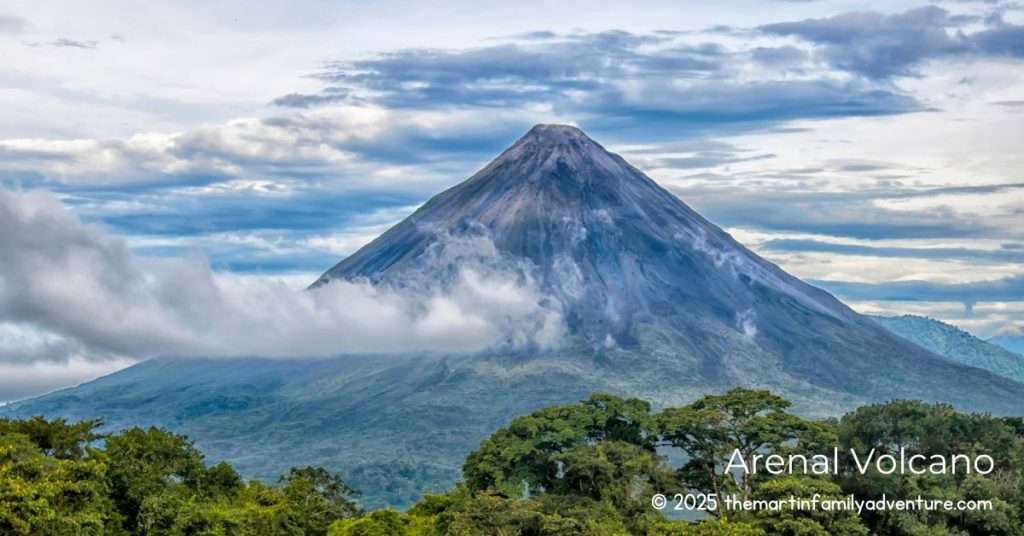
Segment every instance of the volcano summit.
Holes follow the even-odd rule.
[[[597,390],[641,397],[659,404],[682,404],[704,393],[740,386],[768,388],[794,401],[798,412],[828,416],[863,403],[901,398],[949,402],[962,409],[1007,414],[1024,412],[1024,385],[979,369],[956,364],[892,334],[831,296],[756,255],[631,165],[570,125],[538,125],[471,178],[432,198],[416,212],[325,273],[310,287],[312,292],[337,280],[359,280],[394,289],[448,288],[467,269],[511,275],[541,297],[540,309],[559,321],[555,330],[545,320],[489,350],[441,355],[432,353],[305,360],[154,359],[85,385],[11,406],[9,413],[105,419],[111,427],[150,423],[188,434],[212,458],[228,459],[250,476],[271,477],[294,465],[323,465],[341,472],[374,503],[405,504],[427,489],[444,489],[458,477],[461,460],[482,438],[515,416],[549,405],[576,401]]]

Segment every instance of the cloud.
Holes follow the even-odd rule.
[[[807,51],[793,46],[778,46],[776,47],[755,47],[750,52],[752,59],[756,62],[771,66],[785,66],[800,65],[809,58]]]
[[[455,351],[471,352],[493,347],[522,348],[555,344],[560,334],[560,312],[543,305],[528,276],[498,262],[468,262],[454,270],[451,280],[412,288],[395,289],[339,280],[310,291],[297,291],[282,282],[214,274],[202,257],[155,259],[135,257],[122,243],[95,227],[83,224],[49,193],[0,191],[0,325],[9,333],[31,333],[36,335],[4,338],[9,350],[21,345],[16,364],[51,355],[65,359],[68,347],[94,359],[138,359],[160,355],[298,357],[331,356],[352,353]]]
[[[88,189],[190,185],[201,186],[243,179],[291,179],[306,182],[329,179],[352,188],[372,183],[381,188],[400,184],[401,175],[391,176],[389,181],[373,181],[382,163],[399,166],[419,165],[418,172],[407,175],[410,182],[422,178],[428,166],[494,154],[528,127],[530,118],[521,114],[495,114],[489,118],[468,114],[432,112],[398,113],[372,106],[349,106],[313,111],[308,113],[259,119],[238,119],[221,125],[202,127],[179,133],[142,133],[123,139],[78,139],[74,140],[20,139],[0,140],[0,176],[24,186],[66,187]],[[495,119],[506,122],[495,128]]]
[[[950,14],[944,9],[933,5],[908,10],[904,12],[888,15],[875,12],[853,12],[827,17],[764,25],[757,28],[765,33],[782,36],[791,36],[817,45],[816,53],[822,60],[835,68],[859,74],[872,79],[883,79],[899,76],[917,76],[916,68],[924,61],[949,56],[1024,57],[1024,27],[1004,22],[1000,16],[990,20],[984,29],[968,32],[961,28],[963,22],[972,22]]]
[[[880,283],[870,283],[816,280],[811,282],[842,297],[857,300],[863,300],[945,302],[962,302],[968,309],[981,302],[1024,302],[1024,274],[993,280],[962,283],[943,283],[927,281],[904,281]]]
[[[956,247],[886,247],[835,243],[809,239],[773,239],[760,244],[763,249],[770,251],[837,253],[835,254],[886,257],[932,259],[954,259],[970,261],[986,261],[1004,263],[1024,263],[1024,251],[1011,244],[1000,249],[991,250]]]
[[[480,116],[470,112],[414,111],[399,113],[375,107],[335,107],[264,119],[246,119],[174,134],[141,134],[122,140],[0,140],[0,182],[22,188],[44,188],[56,191],[88,221],[99,221],[133,240],[132,246],[147,255],[178,256],[197,246],[211,253],[216,269],[259,273],[317,271],[324,260],[352,252],[324,249],[316,239],[341,232],[366,237],[401,218],[430,195],[465,176],[515,139],[532,119],[519,113]],[[933,188],[897,188],[817,192],[809,185],[799,191],[761,185],[711,188],[671,182],[676,192],[720,225],[867,238],[901,237],[914,238],[962,237],[1006,234],[995,222],[943,207],[901,210],[879,205],[877,201],[941,195],[994,193],[1021,186],[1013,184]],[[747,150],[723,141],[683,137],[627,147],[627,158],[645,168],[680,170],[727,166],[777,158],[775,154]],[[751,171],[749,176],[725,175],[721,181],[780,178],[814,182],[834,172],[909,171],[901,165],[869,159],[829,159],[818,167]],[[398,210],[388,220],[368,226],[360,220],[370,214]],[[658,118],[653,119],[646,135],[654,131]]]
[[[19,17],[7,15],[0,15],[0,34],[20,34],[28,28],[28,22]]]
[[[61,363],[43,361],[28,363],[12,363],[0,361],[0,404],[38,395],[58,389],[80,384],[85,381],[109,374],[134,364],[134,360],[124,359],[115,359],[103,361],[96,361],[77,358]]]
[[[124,139],[0,139],[0,187],[49,190],[56,192],[87,221],[101,221],[150,255],[179,255],[191,247],[201,246],[212,255],[217,269],[270,272],[323,269],[323,260],[352,252],[327,251],[312,242],[319,237],[341,233],[366,235],[364,219],[382,211],[399,210],[388,221],[371,224],[393,223],[431,195],[466,176],[522,134],[534,120],[520,111],[482,116],[470,113],[416,112],[397,113],[377,107],[335,107],[286,116],[241,120],[175,133],[143,133]]]
[[[810,65],[806,53],[793,46],[767,47],[734,50],[715,42],[691,43],[670,32],[640,34],[618,31],[558,34],[547,32],[512,37],[510,42],[466,49],[405,49],[355,61],[329,63],[317,76],[324,84],[322,91],[305,95],[292,93],[274,100],[277,105],[302,109],[337,102],[369,102],[394,109],[453,109],[550,108],[554,114],[577,117],[580,124],[591,130],[615,132],[626,126],[644,130],[690,125],[707,129],[721,123],[746,123],[749,127],[800,118],[891,115],[923,109],[913,98],[887,87],[850,79],[840,80],[823,72],[803,73]],[[769,68],[754,69],[749,65],[752,60]]]
[[[95,49],[98,45],[98,41],[92,40],[85,41],[66,38],[59,38],[47,44],[57,47],[87,49]]]
[[[727,164],[769,159],[774,158],[774,154],[764,154],[749,156],[736,156],[733,152],[721,151],[703,151],[690,156],[680,157],[664,157],[647,160],[647,165],[653,167],[666,167],[676,169],[688,169],[713,167]]]
[[[178,133],[145,133],[118,140],[89,139],[75,140],[25,139],[0,140],[0,186],[19,189],[44,189],[56,192],[87,221],[99,221],[131,240],[131,246],[148,255],[175,256],[199,246],[211,254],[216,269],[266,273],[321,270],[325,259],[334,259],[352,250],[325,249],[323,237],[344,234],[365,238],[371,231],[402,218],[431,195],[466,176],[522,134],[532,119],[520,112],[483,117],[472,114],[422,112],[396,113],[376,107],[342,107],[316,110],[290,116],[240,120]],[[364,220],[394,210],[386,221],[368,222]]]
[[[284,246],[347,229],[362,213],[412,206],[471,173],[537,121],[572,120],[605,142],[654,143],[782,128],[784,122],[801,119],[902,114],[925,109],[915,98],[884,84],[838,76],[814,64],[805,45],[780,44],[776,37],[747,46],[701,41],[707,34],[604,32],[559,33],[543,31],[486,42],[486,46],[461,49],[403,49],[352,61],[331,63],[319,75],[324,87],[311,95],[287,94],[273,117],[234,120],[170,133],[141,133],[121,139],[0,139],[0,185],[18,188],[43,188],[57,192],[88,221],[100,221],[131,237],[190,237],[213,253],[215,267],[249,271],[312,270],[321,251]],[[710,149],[650,156],[642,164],[661,169],[694,169],[723,166],[786,156],[775,152]],[[164,256],[180,254],[189,241],[165,242],[144,251]],[[213,244],[214,236],[234,242]],[[238,235],[255,235],[243,244]]]
[[[366,95],[381,104],[396,107],[483,106],[516,106],[544,100],[573,91],[586,92],[600,90],[610,78],[629,78],[671,70],[679,75],[715,72],[724,51],[716,46],[672,47],[655,54],[643,54],[638,48],[667,42],[665,37],[609,31],[552,38],[530,38],[528,43],[511,43],[459,50],[429,49],[406,49],[382,54],[372,59],[331,63],[317,76],[328,85],[324,93],[310,96],[316,102],[326,95]],[[278,105],[307,106],[292,94],[289,102],[275,101]]]
[[[990,103],[996,105],[1011,108],[1024,108],[1024,100],[1006,100],[1004,101],[994,101]]]
[[[308,108],[323,105],[349,101],[350,93],[342,89],[329,89],[319,94],[309,95],[298,93],[292,93],[276,98],[271,102],[275,105],[292,108]]]
[[[47,46],[59,48],[68,48],[89,50],[98,48],[99,41],[93,40],[79,40],[62,37],[45,43],[36,41],[26,42],[22,42],[26,46],[35,48],[43,46]]]
[[[754,188],[734,186],[718,187],[670,185],[669,189],[691,204],[706,217],[720,225],[773,231],[798,232],[864,239],[913,239],[991,237],[1004,236],[1014,231],[967,213],[963,213],[945,205],[914,209],[890,208],[877,203],[882,200],[921,198],[960,193],[989,193],[1022,187],[1018,185],[995,185],[914,189],[909,188],[869,189],[858,191],[825,191]]]

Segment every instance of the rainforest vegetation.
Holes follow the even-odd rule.
[[[274,483],[243,479],[228,463],[209,464],[189,439],[158,428],[135,428],[102,435],[100,420],[69,422],[58,419],[0,420],[0,535],[261,535],[350,536],[433,535],[727,535],[1018,535],[1024,533],[1024,420],[962,413],[947,405],[900,401],[862,407],[835,420],[807,420],[789,412],[789,402],[767,391],[736,389],[720,395],[709,395],[685,406],[654,410],[647,402],[598,393],[577,404],[547,408],[518,418],[483,441],[465,460],[462,482],[445,493],[428,495],[406,511],[360,509],[359,493],[325,468],[295,467]],[[930,456],[991,455],[996,468],[988,474],[881,474],[874,468],[862,473],[845,454],[839,454],[837,469],[828,475],[744,473],[725,470],[732,456],[833,452],[869,452]],[[727,509],[721,498],[727,496],[755,502],[810,497],[863,500],[924,498],[945,501],[991,501],[988,509],[858,511],[787,508],[753,511]],[[676,495],[704,497],[700,511],[676,512]],[[664,509],[651,506],[655,493],[669,497]]]

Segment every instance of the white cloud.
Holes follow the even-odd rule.
[[[101,229],[83,224],[51,194],[41,192],[19,193],[0,190],[0,323],[46,332],[54,340],[95,356],[127,356],[135,359],[161,355],[298,357],[327,356],[352,353],[455,351],[472,352],[496,346],[550,345],[557,342],[562,322],[559,313],[542,305],[529,277],[487,264],[462,266],[455,277],[438,285],[423,282],[415,288],[399,290],[339,280],[310,291],[300,291],[283,281],[214,274],[204,258],[147,259],[133,256],[121,241],[106,235]],[[43,336],[21,340],[22,346],[55,346]]]
[[[55,187],[117,188],[139,185],[176,187],[176,192],[189,195],[245,194],[282,197],[300,190],[323,189],[333,191],[371,188],[377,191],[431,191],[451,182],[452,176],[439,174],[434,166],[453,161],[464,164],[467,150],[460,147],[467,140],[513,139],[503,131],[495,132],[494,124],[527,124],[531,115],[520,112],[499,113],[416,111],[397,113],[371,104],[330,107],[270,118],[241,118],[178,132],[143,132],[124,138],[102,139],[90,138],[68,139],[30,138],[0,139],[0,177],[25,185],[46,184]]]
[[[77,385],[81,383],[116,371],[131,365],[134,361],[126,359],[116,359],[101,361],[96,361],[80,358],[74,358],[64,363],[43,362],[23,363],[10,363],[0,362],[0,404],[66,387]]]

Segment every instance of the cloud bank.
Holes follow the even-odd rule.
[[[309,94],[292,93],[273,100],[276,105],[294,108],[309,108],[331,104],[368,102],[394,109],[543,108],[560,115],[579,116],[587,129],[643,128],[634,136],[657,126],[712,130],[740,122],[749,128],[799,118],[889,115],[921,110],[921,105],[903,92],[862,79],[829,77],[820,71],[808,77],[813,68],[805,51],[791,46],[731,47],[712,41],[694,43],[670,32],[641,34],[619,31],[563,34],[540,32],[510,38],[511,42],[461,50],[405,49],[358,61],[329,63],[317,76],[325,85],[320,92]]]
[[[463,266],[452,280],[441,287],[390,289],[357,282],[336,281],[309,291],[299,291],[283,283],[214,273],[202,256],[166,259],[137,258],[121,242],[82,222],[49,193],[0,191],[0,344],[4,361],[27,364],[47,357],[58,362],[77,356],[87,359],[137,359],[163,355],[196,356],[326,357],[350,353],[443,352],[472,352],[494,347],[546,346],[557,343],[561,327],[559,312],[544,306],[527,276],[507,273],[487,265]]]

